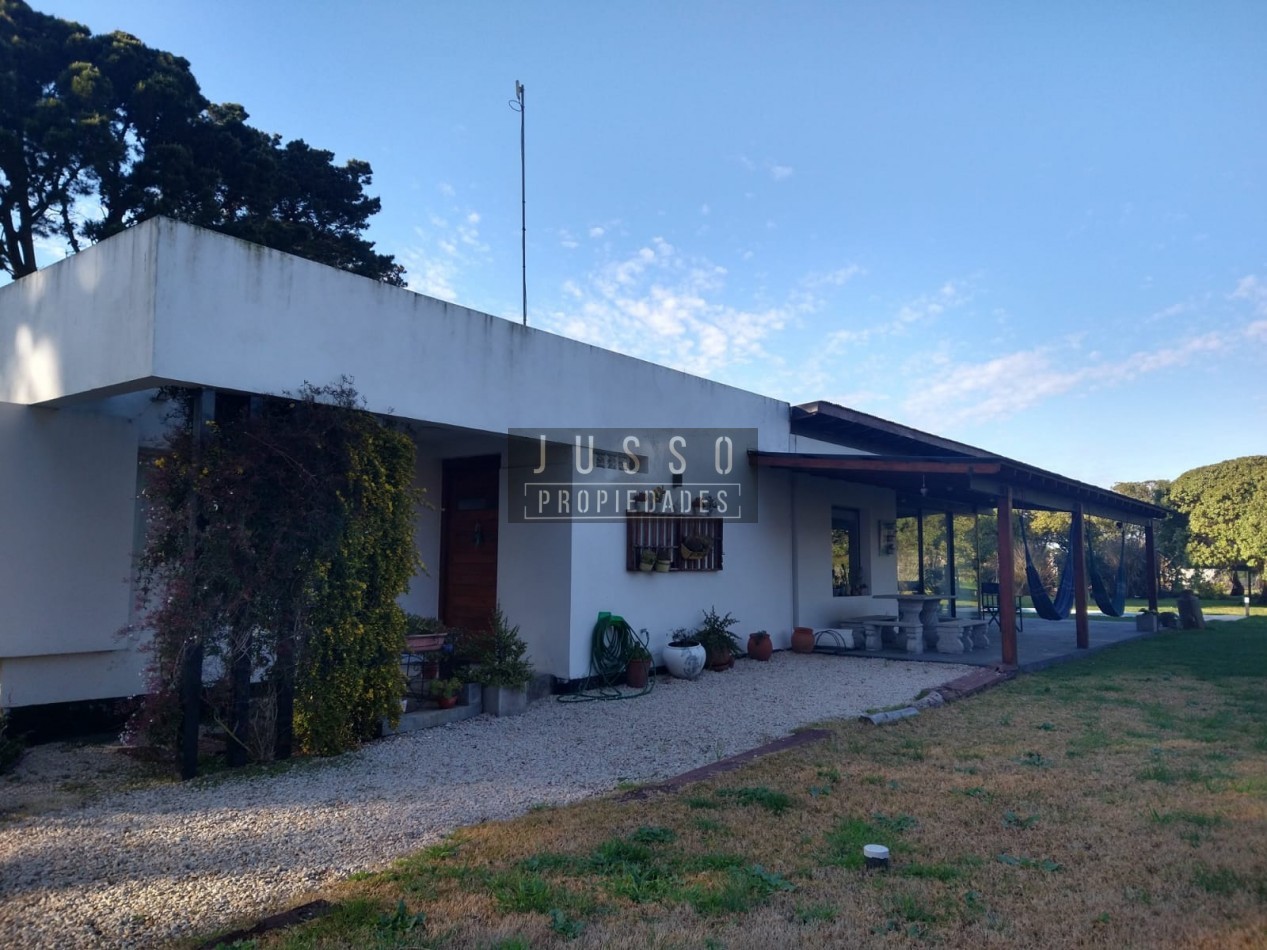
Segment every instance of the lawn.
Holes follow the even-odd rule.
[[[323,919],[237,943],[237,947],[516,947],[1041,946],[1223,947],[1267,944],[1267,619],[1252,619],[1199,631],[1165,633],[1014,680],[979,696],[880,728],[853,721],[829,723],[830,737],[672,792],[618,793],[572,806],[538,810],[513,821],[471,827],[379,874],[363,875],[323,895],[336,909]],[[862,846],[888,844],[894,858],[888,872],[863,869]]]
[[[1229,615],[1239,617],[1245,617],[1245,609],[1242,598],[1226,598],[1201,599],[1202,613],[1208,617],[1214,615]],[[1148,605],[1147,598],[1133,598],[1126,600],[1122,620],[1133,622],[1136,614]],[[1178,614],[1176,598],[1159,598],[1158,605],[1159,610],[1172,612]],[[1267,618],[1267,605],[1252,603],[1249,609],[1249,616]],[[1033,610],[1031,599],[1027,595],[1022,598],[1022,607]],[[1088,609],[1094,611],[1098,609],[1093,601],[1088,601]],[[1104,616],[1095,618],[1099,620],[1111,620],[1116,618]]]

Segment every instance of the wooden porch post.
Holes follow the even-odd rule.
[[[1016,614],[1016,603],[1014,590],[1015,576],[1013,555],[1012,525],[1013,503],[1011,486],[1007,486],[999,500],[997,515],[998,527],[998,571],[1000,592],[999,599],[999,615],[1002,644],[1002,665],[1015,667],[1017,663]]]
[[[1150,520],[1145,526],[1146,566],[1147,574],[1147,592],[1150,610],[1156,613],[1158,609],[1158,572],[1157,557],[1153,522]]]
[[[946,551],[947,575],[946,592],[949,596],[950,608],[950,616],[953,618],[957,616],[957,574],[955,560],[954,516],[948,511],[943,514],[945,520],[947,544]]]
[[[1087,610],[1087,578],[1084,509],[1082,503],[1078,503],[1072,515],[1071,540],[1073,558],[1075,606],[1076,643],[1078,649],[1089,649],[1089,632]]]
[[[200,632],[185,642],[179,684],[181,715],[180,740],[180,767],[182,780],[192,779],[197,775],[198,759],[198,745],[202,700],[202,681],[204,654],[203,636]],[[215,389],[203,388],[194,392],[191,419],[193,461],[195,470],[200,466],[208,423],[213,421],[215,414]],[[196,559],[199,554],[198,548],[200,499],[196,490],[189,506],[187,533],[187,558]]]
[[[917,580],[920,593],[926,593],[925,578],[924,541],[924,511],[922,507],[917,511],[917,536],[918,558],[918,575]]]

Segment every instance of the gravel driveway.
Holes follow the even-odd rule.
[[[107,794],[31,817],[0,822],[0,946],[35,948],[149,946],[276,909],[278,904],[352,872],[374,868],[437,840],[458,826],[519,815],[535,804],[571,802],[631,782],[667,778],[787,734],[796,727],[900,702],[973,670],[967,666],[776,652],[770,663],[740,661],[733,670],[691,682],[661,678],[652,694],[631,701],[579,703],[537,702],[521,718],[495,719],[487,716],[385,740],[335,759],[301,763],[281,774],[258,777],[224,776]],[[50,751],[36,750],[15,781],[0,781],[0,803],[50,767]],[[89,768],[101,758],[81,756]]]

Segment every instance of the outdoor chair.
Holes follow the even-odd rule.
[[[998,582],[982,582],[980,586],[979,613],[980,618],[988,618],[989,623],[999,624],[1000,600],[1000,588]],[[1023,617],[1021,607],[1021,598],[1017,596],[1015,602],[1016,627],[1018,631],[1023,631]]]

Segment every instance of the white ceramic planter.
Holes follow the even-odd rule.
[[[693,680],[699,677],[704,668],[706,657],[706,651],[703,646],[698,644],[690,647],[665,646],[663,654],[664,664],[672,676],[689,680]]]

